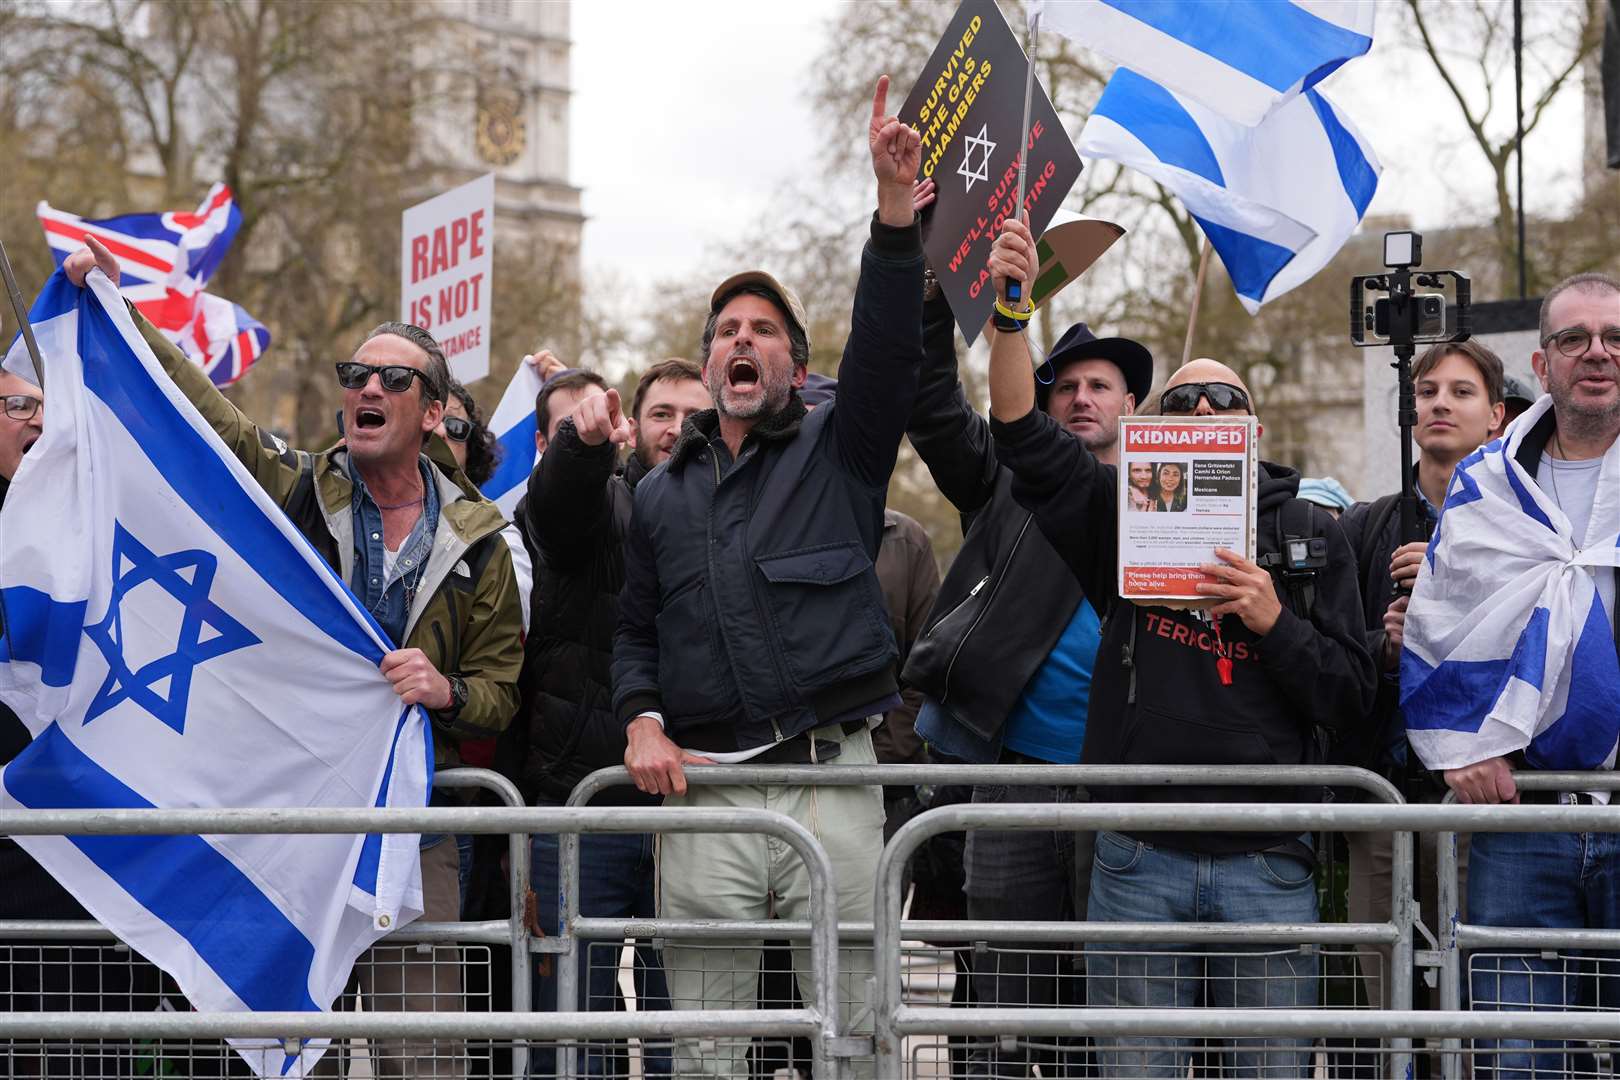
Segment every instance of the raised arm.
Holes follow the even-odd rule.
[[[991,429],[999,462],[1014,473],[1013,498],[1031,511],[1040,528],[1091,597],[1101,602],[1115,594],[1117,498],[1114,467],[1104,465],[1072,435],[1036,406],[1034,374],[1025,332],[992,331],[989,378]],[[1007,280],[1029,281],[1038,263],[1031,234],[1023,222],[1006,222],[992,247],[989,270],[1004,304]]]
[[[605,394],[588,396],[581,401],[575,415],[561,420],[547,450],[530,476],[525,509],[531,534],[548,566],[562,572],[573,572],[587,564],[602,543],[609,542],[610,510],[607,485],[613,474],[617,450],[633,438],[623,416],[618,391],[610,388]]]
[[[920,139],[916,131],[886,112],[888,76],[878,79],[867,136],[877,183],[877,209],[865,249],[852,312],[851,330],[838,371],[839,390],[831,425],[835,448],[847,470],[872,488],[887,487],[915,393],[917,368],[921,361],[921,294],[924,263],[912,189],[920,159]]]
[[[258,426],[224,397],[197,365],[184,355],[175,344],[144,318],[132,304],[128,307],[136,326],[168,376],[277,504],[286,505],[307,458]],[[96,238],[86,236],[88,247],[70,255],[62,268],[72,282],[82,287],[89,270],[99,267],[116,285],[119,274],[116,258]]]
[[[906,433],[941,492],[961,514],[971,514],[983,507],[993,494],[998,467],[988,421],[970,406],[958,374],[955,320],[943,293],[923,302],[923,363],[918,376],[917,391]]]

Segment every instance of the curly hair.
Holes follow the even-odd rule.
[[[493,474],[501,458],[501,451],[494,434],[487,427],[477,402],[463,384],[452,378],[449,383],[449,394],[463,406],[472,429],[466,442],[466,462],[464,470],[470,480],[480,488]]]

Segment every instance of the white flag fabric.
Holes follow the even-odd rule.
[[[426,806],[432,771],[431,733],[419,708],[404,708],[377,666],[389,645],[374,621],[168,378],[139,334],[118,291],[98,270],[83,290],[56,272],[30,316],[48,367],[43,435],[20,465],[0,517],[1,697],[29,727],[33,742],[0,773],[0,805],[7,809]],[[200,1010],[326,1010],[341,991],[360,952],[422,912],[418,837],[412,835],[18,836],[18,842],[121,939],[171,975]],[[317,1061],[325,1044],[312,1040],[295,1056],[264,1040],[232,1040],[259,1076],[279,1076]]]
[[[537,459],[535,401],[543,383],[534,367],[521,361],[489,422],[489,429],[495,434],[501,456],[495,472],[482,486],[482,494],[496,504],[504,516],[510,520],[517,503],[525,493],[527,483]]]
[[[1551,410],[1552,399],[1545,395],[1497,440],[1474,452],[1457,467],[1408,608],[1401,665],[1401,701],[1411,745],[1429,769],[1454,769],[1522,749],[1529,764],[1538,769],[1583,770],[1613,767],[1620,730],[1620,661],[1614,644],[1614,570],[1620,560],[1620,441],[1611,446],[1603,462],[1586,537],[1574,537],[1569,519],[1514,458],[1526,436]]]
[[[1347,118],[1317,90],[1295,96],[1256,127],[1243,126],[1124,67],[1114,73],[1083,129],[1078,148],[1083,157],[1116,160],[1153,178],[1184,202],[1220,256],[1242,304],[1250,312],[1303,283],[1326,265],[1355,231],[1375,193],[1382,168],[1374,152]]]
[[[1234,123],[1254,126],[1294,96],[1308,90],[1348,60],[1366,53],[1372,46],[1375,0],[1054,0],[1035,0],[1030,9],[1030,20],[1097,51],[1152,80],[1196,100]]]

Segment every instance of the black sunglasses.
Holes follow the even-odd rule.
[[[1207,397],[1212,408],[1218,411],[1237,409],[1252,411],[1249,397],[1242,388],[1224,382],[1190,382],[1165,390],[1161,396],[1160,409],[1162,413],[1191,413],[1197,408],[1200,398]]]
[[[4,396],[4,413],[9,418],[20,421],[26,421],[33,418],[42,402],[40,398],[24,394],[16,394]]]
[[[445,438],[464,443],[469,437],[472,431],[472,423],[466,419],[445,415],[442,420]]]
[[[431,397],[435,396],[435,387],[425,372],[405,365],[392,365],[380,366],[351,361],[335,363],[338,380],[343,389],[361,390],[369,381],[372,374],[379,374],[384,390],[396,393],[403,393],[410,389],[413,378],[421,378],[427,394]]]

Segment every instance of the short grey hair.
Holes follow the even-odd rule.
[[[401,338],[422,349],[429,359],[423,371],[424,396],[429,400],[445,402],[452,378],[442,348],[427,330],[415,325],[397,321],[388,321],[380,324],[370,331],[363,340],[361,345],[380,336],[389,335]]]
[[[1563,293],[1572,289],[1579,292],[1598,294],[1606,291],[1620,294],[1620,280],[1603,272],[1584,272],[1565,278],[1548,291],[1544,298],[1540,309],[1538,345],[1544,345],[1549,335],[1556,331],[1549,324],[1550,309],[1555,299]]]

